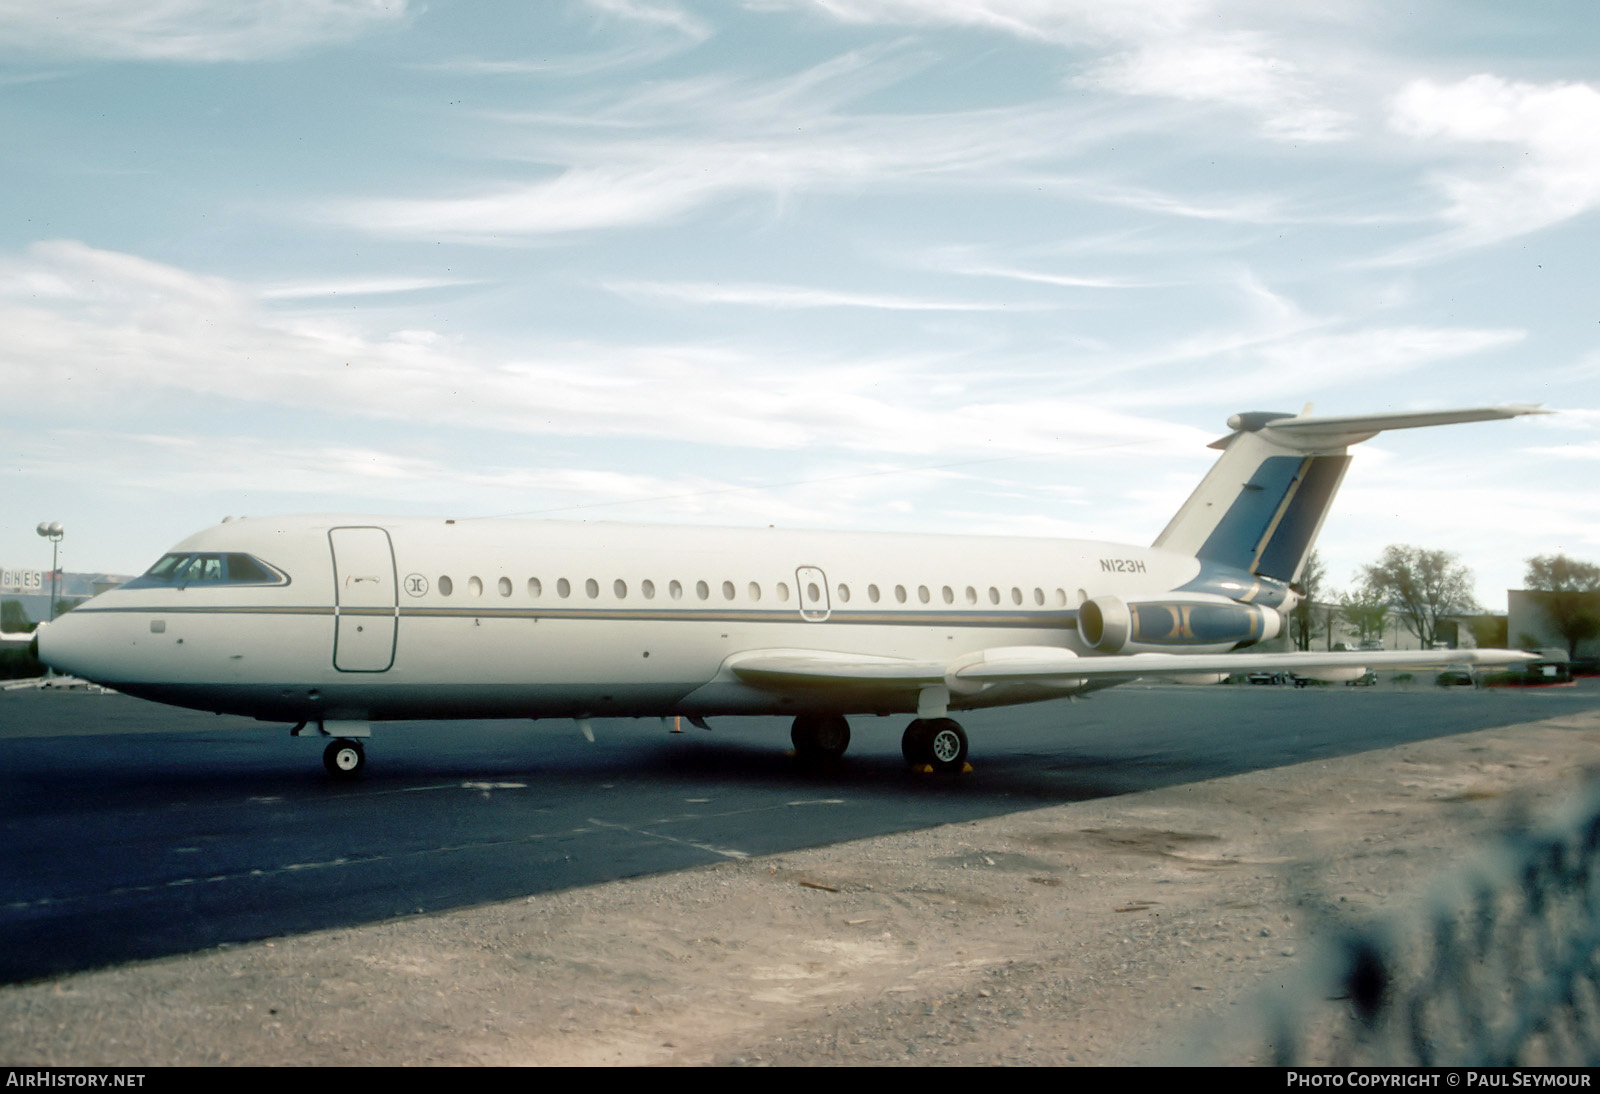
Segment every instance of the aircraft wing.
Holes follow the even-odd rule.
[[[1494,649],[1405,651],[1248,653],[1192,655],[1150,654],[1081,657],[1060,647],[993,647],[948,663],[798,649],[752,651],[729,658],[726,668],[746,683],[769,690],[786,691],[797,688],[899,689],[945,684],[954,692],[971,693],[991,684],[1028,684],[1072,688],[1090,681],[1120,682],[1140,677],[1271,671],[1315,676],[1318,670],[1355,675],[1366,669],[1436,668],[1454,665],[1501,666],[1538,660],[1536,654]]]

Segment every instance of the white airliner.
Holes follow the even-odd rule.
[[[1502,419],[1541,411],[1528,405],[1346,417],[1251,413],[1231,417],[1220,459],[1151,547],[1049,539],[843,533],[502,520],[305,516],[230,520],[178,543],[145,574],[36,631],[37,655],[50,666],[126,693],[184,707],[313,725],[330,738],[323,762],[334,776],[360,772],[372,721],[435,718],[571,718],[588,734],[591,717],[654,716],[792,715],[792,743],[802,758],[838,757],[850,742],[848,715],[915,713],[901,743],[908,764],[952,771],[964,768],[969,741],[950,711],[1054,699],[1147,676],[1191,676],[1268,669],[1337,680],[1376,666],[1512,663],[1527,655],[1499,650],[1336,653],[1233,653],[1278,635],[1298,596],[1292,589],[1348,464],[1347,447],[1389,429]]]

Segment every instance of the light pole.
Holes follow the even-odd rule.
[[[39,536],[47,538],[52,542],[51,590],[48,619],[53,622],[57,599],[58,565],[59,544],[64,535],[63,525],[58,522],[41,522],[37,527],[36,531]]]

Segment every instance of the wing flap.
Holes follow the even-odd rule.
[[[725,667],[741,680],[756,687],[775,688],[839,685],[879,685],[887,687],[916,687],[942,683],[945,673],[944,663],[881,656],[798,649],[777,649],[748,652],[731,657]]]
[[[954,692],[970,692],[993,684],[1032,684],[1063,688],[1094,680],[1130,680],[1135,678],[1261,671],[1292,671],[1311,676],[1318,670],[1355,675],[1366,669],[1437,668],[1456,665],[1484,667],[1510,665],[1537,660],[1537,655],[1505,650],[1472,650],[1190,654],[1143,654],[1081,657],[1070,650],[1054,647],[995,647],[948,662],[799,649],[758,650],[730,657],[725,667],[746,684],[770,690],[842,687],[892,690],[947,685]]]

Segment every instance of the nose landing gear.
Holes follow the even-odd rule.
[[[346,779],[353,779],[362,772],[366,763],[363,746],[355,739],[338,739],[329,744],[323,753],[323,763],[328,773],[335,778]]]

